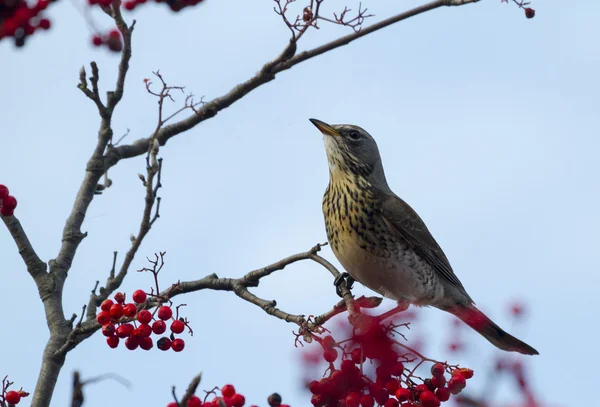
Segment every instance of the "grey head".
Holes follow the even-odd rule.
[[[377,143],[374,139],[367,131],[360,127],[355,125],[345,124],[331,125],[316,119],[309,119],[321,132],[324,136],[324,140],[330,172],[330,177],[333,179],[340,176],[346,176],[363,177],[372,184],[387,188],[387,184]]]

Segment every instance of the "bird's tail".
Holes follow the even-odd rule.
[[[495,346],[502,350],[518,352],[527,355],[536,355],[540,353],[537,350],[506,332],[502,329],[472,304],[470,305],[457,305],[446,310],[456,316],[480,334]]]

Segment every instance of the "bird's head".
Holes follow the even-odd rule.
[[[331,125],[316,119],[309,119],[323,134],[331,177],[343,175],[349,175],[360,176],[372,181],[385,184],[385,176],[383,170],[380,154],[376,143],[372,136],[365,130],[358,126],[346,124],[335,125]]]

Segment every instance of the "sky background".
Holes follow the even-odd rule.
[[[361,125],[378,141],[390,187],[418,211],[446,253],[455,271],[477,304],[500,324],[539,350],[541,355],[526,359],[535,389],[550,406],[589,406],[593,390],[598,379],[589,366],[600,359],[596,342],[598,327],[600,196],[600,105],[599,2],[534,1],[537,16],[530,21],[513,5],[490,0],[463,7],[440,9],[408,20],[292,68],[196,128],[171,140],[160,152],[164,160],[161,217],[142,246],[131,270],[147,266],[143,257],[167,251],[163,285],[213,274],[236,277],[326,240],[320,201],[329,179],[322,137],[307,118]],[[0,42],[0,118],[1,128],[0,180],[20,202],[16,212],[41,258],[54,259],[60,246],[62,230],[95,142],[99,120],[95,107],[76,87],[80,67],[92,60],[99,62],[102,92],[114,86],[118,56],[90,45],[89,27],[70,1],[62,1],[48,11],[54,25],[49,32],[35,35],[21,51],[5,40]],[[113,371],[131,381],[132,391],[108,381],[86,387],[86,406],[125,405],[167,405],[173,384],[182,392],[197,372],[204,372],[202,389],[233,382],[249,402],[265,406],[266,395],[278,390],[293,407],[307,406],[309,397],[300,390],[302,371],[290,326],[229,293],[202,292],[182,297],[196,333],[181,354],[109,349],[98,333],[69,354],[51,405],[69,405],[72,370],[79,369],[85,378]],[[289,34],[268,1],[206,1],[201,6],[175,14],[158,5],[147,5],[125,16],[138,19],[133,40],[133,54],[124,97],[113,117],[116,136],[131,130],[127,142],[150,135],[157,121],[156,101],[146,93],[142,80],[159,68],[168,82],[210,99],[223,94],[252,75],[284,48]],[[144,193],[136,174],[145,172],[143,157],[124,161],[109,172],[114,185],[91,203],[83,230],[90,233],[80,247],[65,287],[65,313],[79,313],[97,279],[105,281],[115,249],[121,261],[140,220]],[[0,350],[0,373],[33,392],[47,334],[41,301],[8,233],[0,229],[0,250],[4,311]],[[274,274],[253,291],[292,313],[321,314],[338,301],[328,271],[304,261]],[[499,353],[473,333],[469,353],[449,355],[444,342],[452,318],[435,309],[422,311],[416,335],[427,339],[429,356],[464,364],[482,373],[471,386],[482,386],[485,370]],[[404,10],[420,2],[364,1],[376,21]],[[299,50],[310,48],[348,32],[344,27],[324,27],[304,37]],[[506,309],[514,299],[528,303],[526,320],[514,327]],[[121,288],[127,292],[152,286],[151,276],[132,273]],[[325,9],[330,12],[356,4],[327,0]],[[501,387],[501,399],[515,402],[514,387]],[[98,26],[108,29],[111,22],[97,12],[93,17]],[[322,255],[338,265],[329,248]]]

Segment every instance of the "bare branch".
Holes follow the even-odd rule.
[[[39,288],[42,281],[47,275],[47,267],[46,263],[42,261],[36,253],[18,219],[14,216],[4,216],[0,215],[17,246],[20,255],[25,264],[30,275],[32,276]]]
[[[302,52],[292,57],[287,58],[286,50],[295,45],[295,41],[290,41],[285,50],[275,59],[265,64],[259,72],[246,81],[236,86],[224,95],[216,98],[202,106],[196,113],[185,119],[162,128],[155,137],[162,146],[171,138],[192,128],[202,122],[213,117],[219,112],[236,102],[255,89],[275,79],[276,74],[287,70],[300,63],[348,44],[358,39],[401,21],[443,6],[458,6],[471,3],[475,3],[481,0],[436,0],[429,3],[422,5],[361,29],[361,30],[307,51]],[[145,153],[153,136],[135,141],[131,144],[120,146],[109,153],[107,158],[109,167],[115,165],[119,160],[137,156]]]

